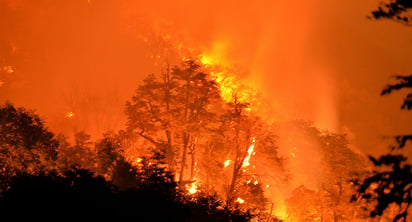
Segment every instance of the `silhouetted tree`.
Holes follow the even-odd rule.
[[[159,80],[156,76],[152,74],[146,77],[141,85],[137,89],[135,94],[132,98],[132,101],[128,101],[126,104],[126,113],[128,117],[127,125],[129,130],[135,132],[158,148],[165,149],[170,167],[174,168],[175,164],[175,147],[173,138],[174,134],[175,118],[176,114],[174,89],[177,85],[176,81],[171,78],[169,68],[162,74],[162,80]]]
[[[57,158],[57,151],[58,143],[53,134],[44,126],[43,122],[38,115],[31,111],[21,108],[17,108],[7,102],[5,105],[0,106],[0,170],[3,177],[6,177],[14,174],[17,172],[31,172],[36,170],[54,166],[54,162]]]
[[[118,136],[113,133],[106,133],[102,139],[98,141],[95,145],[96,154],[97,170],[100,174],[106,177],[110,177],[116,160],[120,159],[121,158],[122,152],[121,142],[119,136]]]
[[[2,192],[0,200],[3,218],[9,218],[17,221],[25,218],[29,218],[33,220],[54,220],[63,216],[66,218],[106,218],[113,215],[113,209],[115,201],[114,194],[114,188],[110,183],[105,181],[104,178],[96,176],[88,170],[72,168],[61,173],[56,171],[44,172],[39,172],[34,174],[26,173],[17,174],[11,180],[8,191]]]
[[[374,170],[370,176],[362,179],[355,180],[355,185],[357,185],[357,193],[351,198],[354,200],[361,198],[367,201],[376,204],[370,213],[371,217],[381,216],[390,205],[395,205],[399,207],[398,211],[392,221],[406,221],[408,217],[408,211],[412,202],[412,166],[406,162],[407,158],[403,154],[390,153],[380,156],[379,158],[369,157],[373,164],[380,170]],[[407,15],[412,7],[412,1],[408,0],[396,0],[386,4],[383,10],[381,6],[375,11],[371,11],[375,19],[391,19],[396,21],[400,21],[409,26],[411,17]],[[394,84],[389,84],[382,90],[381,95],[386,95],[391,93],[395,90],[399,90],[412,88],[412,75],[407,76],[397,75],[394,77],[398,82]],[[412,135],[399,135],[395,136],[396,144],[392,147],[392,151],[402,149],[405,147],[408,141],[412,141]],[[412,93],[409,92],[400,108],[410,110],[412,107]]]

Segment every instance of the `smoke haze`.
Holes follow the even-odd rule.
[[[159,65],[154,61],[160,50],[147,43],[151,36],[162,35],[175,40],[183,48],[213,56],[217,63],[240,68],[239,78],[248,80],[253,87],[260,90],[273,108],[271,119],[277,120],[292,119],[305,119],[314,121],[316,126],[338,132],[348,133],[352,143],[364,152],[375,154],[387,150],[383,137],[408,132],[411,121],[408,114],[399,110],[403,94],[379,97],[381,90],[393,74],[408,74],[412,69],[408,56],[412,49],[412,29],[392,22],[367,20],[366,16],[377,6],[377,1],[276,1],[210,1],[196,2],[184,0],[175,1],[91,0],[56,1],[48,0],[0,0],[0,66],[14,68],[11,74],[4,68],[0,76],[0,101],[9,100],[17,105],[34,109],[44,117],[51,128],[56,131],[87,130],[98,136],[108,129],[120,129],[124,123],[123,105],[146,74],[159,71]],[[65,117],[71,111],[81,124],[74,123]]]

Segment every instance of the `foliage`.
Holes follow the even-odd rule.
[[[0,106],[0,167],[2,178],[4,179],[18,172],[29,172],[46,168],[50,168],[54,166],[54,162],[57,158],[57,151],[58,143],[54,136],[54,134],[47,130],[39,116],[32,111],[27,110],[23,108],[17,108],[7,102],[5,105]]]
[[[219,99],[219,93],[216,82],[212,80],[210,74],[204,71],[202,66],[197,60],[186,60],[180,66],[176,66],[170,71],[169,67],[163,72],[160,78],[154,75],[149,75],[138,88],[131,101],[127,102],[126,107],[126,113],[128,116],[128,127],[129,131],[135,132],[158,148],[164,150],[166,155],[166,159],[169,167],[172,171],[176,171],[177,164],[180,160],[179,182],[183,182],[186,165],[187,156],[191,154],[192,165],[194,164],[196,146],[198,142],[199,135],[210,128],[211,121],[213,122],[215,114],[211,112],[210,107],[213,101]],[[190,170],[193,172],[193,165]],[[193,178],[193,173],[189,176]],[[177,155],[182,152],[181,156]]]
[[[381,216],[391,203],[399,206],[399,211],[392,221],[406,221],[409,207],[412,201],[412,185],[411,181],[412,175],[412,170],[411,165],[405,163],[407,158],[402,155],[396,155],[388,154],[382,156],[377,159],[370,157],[375,166],[387,166],[391,168],[383,171],[374,171],[372,175],[360,182],[356,180],[356,185],[358,186],[357,195],[352,196],[354,201],[358,196],[369,201],[376,201],[377,203],[373,210],[369,213],[371,217]]]
[[[383,4],[383,6],[379,6],[377,10],[372,11],[372,15],[374,19],[391,19],[404,24],[409,24],[411,17],[412,16],[408,15],[408,11],[412,8],[412,1],[410,0],[390,0],[385,3],[381,3]]]
[[[110,176],[112,171],[114,167],[115,161],[119,159],[122,154],[121,140],[118,136],[113,133],[106,133],[102,139],[98,141],[95,145],[96,154],[97,170],[100,174],[106,176]]]
[[[411,192],[412,184],[412,176],[411,165],[406,162],[407,158],[401,154],[388,153],[379,157],[380,158],[369,157],[375,166],[382,169],[373,171],[371,175],[363,179],[355,180],[357,188],[356,193],[352,196],[352,202],[359,198],[364,199],[370,202],[376,203],[374,207],[370,212],[371,217],[381,216],[392,205],[398,206],[399,210],[394,217],[392,221],[407,221],[409,207],[412,202],[412,196]],[[387,10],[383,10],[380,6],[378,10],[372,12],[374,18],[378,19],[382,18],[387,19],[396,19],[408,24],[411,18],[405,15],[412,7],[412,1],[408,0],[397,0],[385,5]],[[397,75],[394,77],[398,82],[394,84],[389,84],[382,90],[381,95],[387,95],[395,91],[412,88],[412,75],[407,76]],[[395,135],[396,145],[392,146],[392,151],[399,149],[403,149],[406,145],[408,141],[412,141],[412,135]],[[401,109],[411,110],[412,106],[412,93],[409,93],[404,100]]]
[[[9,189],[3,192],[0,198],[0,206],[3,210],[3,216],[11,216],[17,220],[27,216],[31,219],[45,219],[58,218],[63,216],[74,219],[84,218],[123,221],[136,220],[145,221],[248,221],[253,217],[250,213],[235,209],[228,210],[222,206],[222,201],[218,200],[216,195],[200,192],[194,196],[187,196],[179,190],[173,174],[164,168],[163,155],[155,152],[151,157],[144,158],[140,166],[136,167],[129,166],[134,170],[127,170],[134,173],[135,185],[125,189],[120,189],[108,182],[102,177],[96,176],[88,170],[73,168],[59,173],[58,171],[40,172],[34,174],[22,173],[11,178]]]
[[[114,212],[107,210],[113,208],[114,199],[113,192],[115,188],[101,177],[96,177],[88,170],[72,168],[60,174],[56,171],[46,172],[39,172],[34,174],[26,173],[20,173],[13,177],[10,182],[10,188],[1,194],[0,204],[3,210],[2,217],[9,218],[14,218],[14,220],[20,220],[27,216],[31,219],[45,219],[58,218],[64,215],[69,218],[82,218],[93,215],[103,218]]]
[[[90,140],[90,135],[82,131],[75,133],[74,138],[75,142],[72,146],[64,135],[59,135],[58,140],[60,144],[58,151],[58,162],[64,170],[74,166],[91,170],[95,170],[95,165],[96,159],[93,144]]]

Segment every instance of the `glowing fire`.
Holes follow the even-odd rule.
[[[195,182],[191,183],[191,184],[188,190],[189,194],[194,194],[198,191],[197,188],[196,182]],[[196,180],[196,178],[193,179]]]
[[[240,203],[238,204],[243,204],[245,202],[242,198],[238,197],[235,202]]]
[[[230,64],[226,58],[229,44],[225,42],[214,42],[211,49],[207,50],[198,56],[201,63],[212,69],[211,74],[219,85],[220,92],[223,99],[227,102],[232,102],[235,95],[240,102],[246,102],[250,103],[255,100],[257,94],[257,90],[250,86],[250,82],[241,81],[241,80],[235,77],[235,73],[240,72],[228,67],[233,67],[233,64]],[[247,107],[245,111],[251,111],[252,108]]]
[[[135,165],[139,165],[142,161],[144,159],[140,158],[137,158],[134,162]]]
[[[255,139],[253,136],[252,141],[252,143],[248,149],[247,154],[248,152],[248,154],[244,160],[243,163],[242,167],[246,167],[250,165],[250,162],[249,162],[252,155],[254,151],[253,152],[255,144]]]
[[[230,165],[231,161],[232,160],[227,160],[225,161],[224,162],[224,168],[226,168]]]
[[[10,74],[13,73],[14,73],[13,67],[11,66],[4,66],[3,68],[6,72]]]
[[[68,112],[66,115],[67,118],[73,118],[74,114],[73,112]]]

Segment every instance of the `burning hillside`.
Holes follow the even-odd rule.
[[[157,205],[172,216],[172,221],[350,221],[364,221],[370,219],[365,210],[378,203],[367,193],[373,191],[392,194],[396,183],[371,183],[365,188],[359,181],[377,173],[367,160],[366,153],[379,151],[387,142],[376,138],[409,130],[410,124],[406,115],[391,108],[394,102],[384,105],[374,98],[391,64],[400,72],[411,67],[402,54],[397,61],[393,56],[412,48],[409,40],[385,38],[376,30],[365,32],[366,22],[353,22],[363,7],[362,3],[348,1],[349,7],[336,2],[203,1],[76,0],[70,1],[38,0],[2,0],[0,6],[0,103],[0,160],[0,205],[15,204],[28,198],[41,198],[34,194],[34,188],[41,190],[48,202],[61,201],[69,211],[79,210],[67,203],[88,202],[77,195],[77,191],[94,200],[99,209],[114,209],[113,214],[130,216],[134,205],[143,216]],[[393,164],[393,170],[409,170],[403,156],[389,155],[379,159],[370,158],[377,166]],[[375,18],[392,18],[407,25],[409,17],[396,17],[394,13],[404,9],[393,3],[372,13]],[[400,85],[389,85],[383,95],[410,85],[410,78],[397,75]],[[402,205],[411,187],[407,184],[395,196],[404,198],[391,201],[408,210],[409,205]],[[168,220],[157,212],[144,219]],[[397,136],[396,141],[406,146],[409,137]],[[33,190],[27,190],[21,184],[33,182]],[[401,108],[409,109],[410,94]],[[411,36],[397,29],[392,31],[400,36]],[[402,50],[392,49],[393,43],[402,44]],[[384,205],[391,213],[395,214],[396,207]],[[53,199],[59,193],[65,193],[60,200]],[[393,174],[380,174],[383,179]]]

